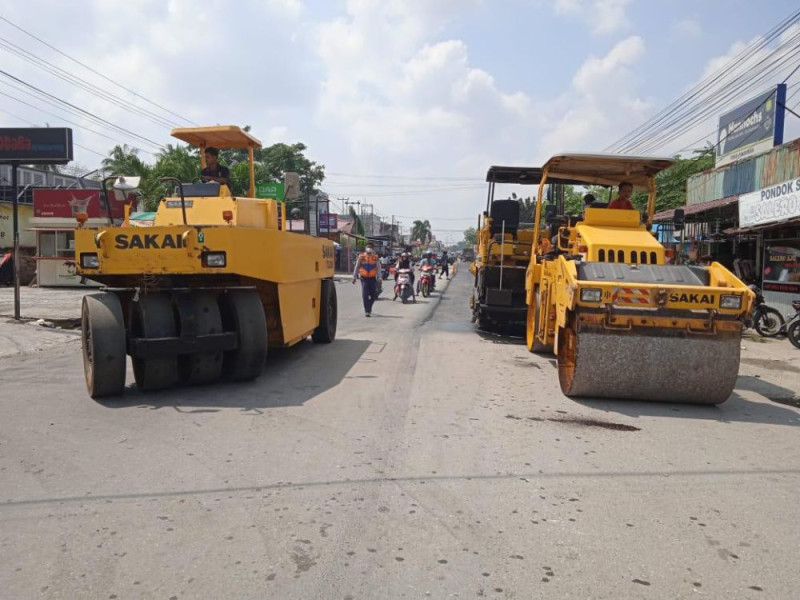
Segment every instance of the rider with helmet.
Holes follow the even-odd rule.
[[[423,257],[419,263],[420,271],[423,267],[428,266],[432,268],[434,273],[436,268],[436,261],[433,257],[433,252],[430,250],[426,250],[423,255]]]
[[[395,266],[395,270],[394,277],[396,282],[398,278],[398,271],[401,269],[408,269],[409,271],[410,283],[413,297],[414,283],[415,278],[411,263],[411,255],[407,252],[403,252],[398,258]],[[397,296],[395,295],[394,300]]]

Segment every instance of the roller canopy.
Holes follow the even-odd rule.
[[[649,192],[649,178],[675,163],[671,158],[592,154],[561,154],[552,156],[543,167],[549,169],[549,176],[558,179],[565,178],[575,182],[607,186],[617,186],[622,182],[629,182],[637,189]]]
[[[261,142],[256,138],[237,126],[223,126],[178,128],[172,130],[171,135],[176,138],[194,146],[200,147],[233,148],[261,148]]]

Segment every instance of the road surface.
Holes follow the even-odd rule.
[[[763,345],[748,339],[737,391],[720,407],[602,401],[573,401],[560,394],[553,358],[528,354],[521,341],[477,332],[469,319],[470,277],[464,268],[445,290],[413,306],[381,299],[371,320],[364,318],[358,288],[345,280],[336,285],[340,301],[339,337],[332,346],[303,345],[270,355],[263,376],[254,383],[182,389],[144,396],[130,387],[121,399],[95,403],[85,394],[78,338],[61,335],[59,346],[5,357],[0,375],[0,591],[2,598],[178,598],[681,598],[797,598],[800,575],[800,463],[799,424],[800,354],[783,341]]]

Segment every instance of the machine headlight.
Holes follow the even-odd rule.
[[[81,268],[86,269],[95,269],[99,268],[99,258],[97,253],[80,253],[80,262]]]
[[[720,308],[725,309],[741,309],[742,305],[742,295],[722,295],[720,298]]]
[[[586,302],[599,303],[602,298],[602,289],[598,288],[583,288],[580,292],[580,298],[582,302]]]
[[[222,268],[226,267],[226,252],[207,252],[203,254],[203,267]]]

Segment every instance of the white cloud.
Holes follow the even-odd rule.
[[[632,68],[645,55],[645,44],[639,36],[632,36],[619,42],[604,57],[589,56],[572,77],[572,90],[563,96],[559,102],[561,113],[542,137],[541,149],[548,155],[558,151],[577,150],[599,151],[609,143],[629,131],[632,124],[644,118],[650,107],[650,103],[638,95],[636,78]]]
[[[608,34],[627,29],[630,25],[626,10],[633,0],[555,0],[554,6],[556,14],[565,15],[577,15],[584,19],[591,27],[594,32],[600,34]]]
[[[702,28],[700,24],[697,20],[689,18],[685,18],[673,24],[672,29],[673,33],[685,37],[698,37],[702,35]]]

